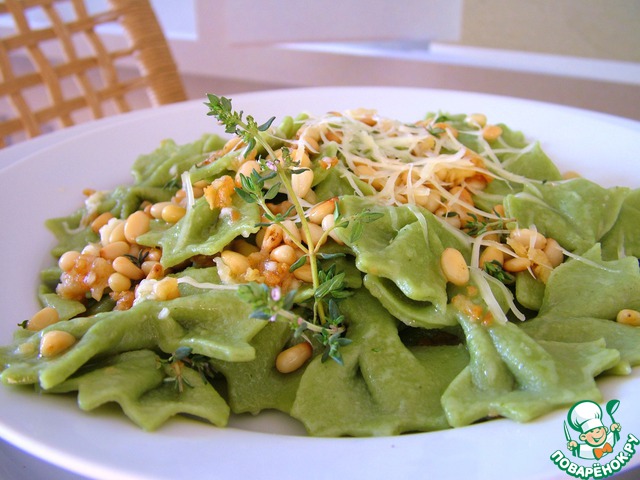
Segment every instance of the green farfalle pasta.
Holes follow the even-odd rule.
[[[263,327],[266,323],[249,318],[250,308],[234,292],[213,290],[200,294],[181,297],[171,301],[144,301],[128,310],[99,313],[92,317],[80,317],[48,327],[42,331],[33,333],[27,338],[22,337],[18,340],[23,347],[19,353],[14,346],[4,347],[0,352],[0,360],[5,367],[0,377],[5,384],[39,384],[42,388],[49,389],[66,380],[88,362],[97,357],[112,355],[132,350],[155,349],[169,354],[181,347],[190,347],[195,352],[209,357],[235,361],[246,361],[254,358],[256,352],[249,342]],[[42,335],[51,330],[61,330],[72,334],[78,341],[70,350],[51,360],[41,358],[38,354],[38,346]]]
[[[90,225],[98,215],[107,212],[123,223],[132,212],[146,211],[150,227],[127,241],[126,258],[141,271],[128,291],[105,285],[103,296],[64,298],[55,293],[64,268],[59,264],[43,271],[37,293],[41,305],[55,307],[61,321],[38,331],[18,329],[11,344],[0,348],[0,378],[5,385],[29,385],[46,395],[75,393],[80,409],[102,413],[113,403],[139,427],[154,431],[177,414],[200,419],[222,428],[232,415],[278,410],[299,421],[311,436],[382,436],[459,427],[501,416],[523,423],[583,399],[602,400],[595,378],[605,374],[627,375],[640,361],[640,328],[614,321],[620,309],[640,310],[640,190],[618,187],[606,188],[584,178],[566,180],[538,142],[530,143],[523,133],[464,114],[430,114],[413,124],[379,118],[367,110],[283,118],[278,127],[233,110],[229,99],[208,95],[210,111],[235,139],[208,134],[184,145],[166,139],[155,151],[139,156],[131,168],[133,182],[90,194],[78,211],[46,222],[56,241],[51,253],[56,260],[67,251],[98,257],[107,238]],[[532,242],[517,249],[506,240],[515,228],[536,231],[557,242],[564,259],[539,275],[540,250]],[[302,341],[312,346],[312,352],[292,374],[278,371],[278,355]],[[470,278],[461,285],[445,273],[442,255],[447,248],[459,250]],[[76,343],[52,356],[40,354],[42,336],[55,329],[72,335]],[[526,265],[518,271],[508,270],[503,262],[484,267],[480,256],[487,245],[497,247],[507,257],[515,255]],[[225,202],[216,202],[207,187],[218,178],[226,184]],[[170,202],[185,214],[168,220],[153,209]],[[277,222],[282,227],[287,223],[270,247],[265,247],[266,226]],[[221,252],[242,255],[242,272],[233,272]],[[155,290],[162,276],[178,289],[167,299]],[[252,161],[256,176],[242,178],[244,161]],[[283,269],[274,248],[283,247],[290,259]],[[311,220],[310,209],[323,202],[322,216]],[[499,134],[485,136],[484,125]]]
[[[361,290],[344,301],[344,310],[350,325],[348,336],[353,342],[344,348],[344,366],[333,362],[323,362],[317,356],[307,368],[301,380],[291,414],[303,423],[310,434],[320,436],[354,436],[391,435],[405,432],[438,430],[448,427],[440,402],[440,397],[446,386],[464,364],[465,352],[453,348],[447,359],[439,358],[445,365],[437,371],[423,364],[400,340],[397,330],[397,321],[365,290]],[[325,414],[321,405],[333,405],[330,415]]]
[[[527,185],[521,193],[507,196],[504,201],[506,215],[517,219],[518,223],[525,228],[534,224],[543,235],[556,239],[565,249],[578,253],[583,253],[599,242],[615,223],[625,198],[629,193],[629,189],[622,187],[604,188],[588,180],[579,178],[561,182],[552,182],[536,185]]]
[[[211,208],[205,198],[198,199],[190,210],[173,226],[143,235],[138,239],[139,243],[148,246],[160,246],[163,250],[162,262],[165,267],[172,267],[196,255],[205,255],[212,256],[221,251],[233,240],[239,236],[247,236],[257,231],[260,218],[258,207],[253,204],[248,204],[236,197],[228,212],[223,212],[221,208]],[[234,214],[230,209],[236,209]],[[234,217],[237,213],[239,220]]]
[[[373,200],[348,195],[340,200],[340,210],[345,219],[364,210],[383,215],[379,219],[365,225],[362,234],[353,242],[351,235],[353,223],[337,230],[340,236],[355,253],[357,267],[364,273],[391,280],[403,294],[411,300],[419,302],[430,302],[439,312],[444,312],[447,303],[446,280],[440,268],[440,257],[445,247],[452,246],[469,255],[470,245],[448,229],[428,211],[419,207],[386,207],[377,205]]]
[[[213,387],[194,370],[186,368],[182,371],[183,381],[188,383],[189,387],[179,391],[173,383],[171,373],[167,368],[162,366],[160,357],[151,350],[134,350],[117,355],[107,359],[99,366],[87,372],[82,372],[45,393],[67,393],[77,391],[79,407],[83,410],[91,411],[110,403],[117,403],[128,418],[145,430],[154,431],[175,415],[183,414],[206,420],[219,427],[226,426],[230,412],[228,405]]]

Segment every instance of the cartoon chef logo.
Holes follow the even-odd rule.
[[[632,460],[640,443],[640,440],[631,433],[627,434],[626,439],[620,439],[621,424],[614,420],[613,415],[617,410],[620,404],[619,400],[609,400],[603,409],[600,405],[590,400],[583,400],[573,405],[568,412],[564,427],[564,432],[567,443],[566,450],[557,449],[550,456],[550,460],[561,470],[570,476],[583,480],[594,479],[602,479],[615,474],[621,470]],[[572,461],[571,456],[585,460]],[[564,453],[568,451],[572,453],[568,458]],[[577,440],[571,437],[576,435],[577,431]]]
[[[612,415],[618,409],[619,401],[613,400],[607,403],[606,410],[611,423],[608,429],[604,423],[602,407],[589,399],[577,403],[569,410],[565,427],[565,434],[567,441],[567,448],[576,456],[583,459],[599,459],[613,452],[613,448],[620,437],[621,424],[615,422]],[[566,424],[579,433],[580,443],[572,439]]]

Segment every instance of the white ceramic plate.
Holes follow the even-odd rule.
[[[550,460],[550,454],[566,445],[562,424],[567,412],[561,410],[525,425],[503,420],[442,432],[379,438],[353,439],[326,439],[305,437],[300,426],[277,414],[235,419],[229,429],[221,429],[179,417],[154,433],[144,433],[111,408],[85,414],[76,407],[74,396],[40,396],[29,389],[0,387],[0,437],[38,457],[88,477],[115,479],[238,478],[414,478],[536,478],[567,478]],[[50,264],[47,253],[54,241],[42,225],[46,218],[66,214],[81,205],[83,188],[108,189],[129,180],[129,167],[137,155],[151,151],[166,137],[184,143],[198,138],[203,132],[220,131],[212,117],[207,117],[204,99],[121,116],[117,122],[98,122],[93,130],[79,129],[76,134],[53,135],[32,154],[17,161],[10,148],[0,152],[0,166],[13,162],[0,170],[0,216],[1,234],[0,263],[4,271],[0,293],[0,344],[8,343],[17,323],[28,317],[38,308],[35,297],[39,269]],[[564,169],[576,170],[605,185],[640,186],[640,169],[637,165],[640,123],[600,114],[524,100],[460,92],[389,88],[323,88],[261,92],[233,96],[234,105],[259,119],[307,111],[315,113],[361,107],[376,108],[383,115],[410,121],[422,118],[427,111],[487,114],[490,122],[503,122],[526,133],[529,139],[539,139],[544,149]],[[623,434],[633,433],[640,438],[640,375],[637,368],[631,377],[600,380],[605,400],[616,398],[622,400],[615,419],[622,424]],[[628,466],[640,465],[639,453]]]

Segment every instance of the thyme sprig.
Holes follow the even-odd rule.
[[[463,228],[469,236],[478,236],[490,230],[501,230],[505,228],[506,219],[502,218],[498,213],[494,211],[498,218],[497,220],[491,222],[479,219],[479,217],[473,213],[469,213],[468,215],[472,220],[467,220]]]
[[[500,263],[496,260],[492,260],[492,261],[484,263],[484,271],[506,285],[514,284],[516,278],[511,274],[505,271]]]
[[[141,268],[143,263],[145,262],[149,254],[149,250],[141,250],[138,254],[138,255],[125,254],[124,257],[127,257],[133,264],[139,268]]]
[[[244,117],[243,112],[234,110],[230,99],[208,93],[207,97],[209,101],[204,104],[210,108],[207,115],[214,116],[224,125],[226,133],[232,133],[240,137],[246,145],[246,152],[251,151],[258,145],[264,149],[267,155],[259,160],[265,174],[258,173],[254,170],[250,176],[241,175],[241,188],[235,190],[245,201],[258,204],[264,212],[266,218],[282,226],[283,216],[279,217],[273,213],[267,204],[268,200],[273,199],[282,188],[287,192],[294,209],[300,220],[301,228],[307,247],[300,245],[308,256],[314,288],[318,288],[318,268],[317,253],[303,207],[292,186],[291,175],[299,172],[296,168],[297,164],[291,157],[289,150],[285,147],[281,151],[281,156],[277,155],[263,134],[269,129],[275,118],[271,117],[267,122],[259,125],[251,115]],[[265,182],[276,177],[280,181],[265,191]],[[318,311],[321,321],[324,314],[323,309],[319,307]]]
[[[294,338],[302,337],[311,343],[310,339],[306,337],[306,332],[312,332],[315,340],[324,347],[322,362],[330,358],[342,365],[342,358],[338,348],[348,344],[352,341],[342,336],[346,331],[344,324],[344,316],[340,314],[336,299],[344,298],[350,294],[344,287],[344,273],[335,273],[334,264],[326,271],[321,271],[323,282],[320,288],[314,291],[313,309],[317,306],[319,302],[325,302],[328,309],[323,323],[317,324],[308,320],[294,312],[294,302],[297,292],[292,290],[283,295],[281,288],[277,286],[272,288],[265,284],[251,283],[240,285],[237,295],[251,305],[253,310],[249,318],[271,321],[284,321],[289,323],[294,330]]]
[[[178,347],[172,355],[167,359],[161,360],[160,363],[169,367],[172,373],[165,379],[165,382],[174,384],[176,390],[181,393],[184,391],[185,386],[193,389],[193,386],[184,376],[183,372],[185,367],[191,368],[199,373],[204,383],[210,382],[214,378],[215,374],[214,370],[209,362],[209,358],[203,355],[192,353],[192,348],[188,347]]]
[[[312,331],[316,340],[325,347],[323,359],[331,358],[341,363],[339,348],[350,341],[342,336],[346,330],[343,324],[344,318],[339,312],[336,301],[346,295],[343,273],[336,273],[335,268],[321,269],[319,261],[323,256],[319,249],[333,229],[328,229],[315,243],[301,202],[292,186],[292,176],[307,170],[299,168],[299,164],[293,160],[288,147],[283,147],[278,156],[268,141],[266,133],[274,121],[275,116],[260,125],[251,115],[244,116],[243,112],[234,110],[230,99],[208,93],[205,104],[209,109],[207,115],[215,117],[225,128],[225,132],[235,134],[246,144],[245,153],[259,147],[267,154],[257,159],[262,171],[252,171],[250,175],[240,175],[240,187],[235,191],[245,202],[258,204],[268,222],[259,225],[279,224],[303,253],[302,258],[291,266],[291,272],[307,263],[311,269],[313,295],[312,320],[307,320],[293,312],[295,291],[283,295],[279,287],[271,288],[263,284],[247,284],[239,287],[239,295],[254,308],[251,317],[270,321],[283,320],[290,322],[294,328],[297,336],[307,331]],[[333,228],[343,228],[353,221],[352,236],[362,235],[362,224],[375,220],[380,215],[370,212],[362,212],[352,218],[346,219],[340,217],[336,207],[336,221]],[[286,192],[293,206],[284,213],[274,213],[269,206],[269,201],[274,199],[282,190]],[[288,230],[283,222],[294,212],[298,216],[303,240],[298,240]]]

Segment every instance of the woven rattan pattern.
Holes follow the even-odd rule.
[[[51,129],[67,127],[91,118],[95,119],[132,110],[136,104],[130,100],[135,92],[144,92],[149,102],[142,106],[154,106],[186,100],[184,88],[163,32],[148,0],[103,0],[102,11],[89,10],[85,0],[5,0],[0,3],[0,14],[8,14],[15,25],[10,33],[0,38],[0,101],[4,111],[13,112],[0,118],[0,147],[39,135]],[[125,34],[126,41],[114,42],[113,25],[119,25]]]

